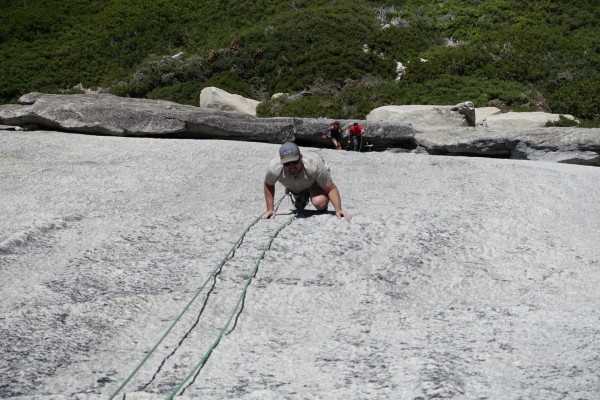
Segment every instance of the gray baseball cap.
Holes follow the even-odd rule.
[[[300,157],[301,154],[298,146],[292,142],[287,142],[280,146],[279,151],[281,162],[284,163],[297,161]]]

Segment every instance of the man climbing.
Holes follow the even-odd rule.
[[[361,150],[364,131],[364,127],[357,122],[354,122],[352,126],[349,128],[348,133],[347,139],[349,144],[352,143],[354,151],[359,151]]]
[[[342,209],[341,197],[337,187],[332,180],[328,168],[320,155],[314,152],[308,152],[303,155],[297,145],[291,142],[286,142],[279,148],[279,157],[271,160],[266,175],[264,183],[264,191],[267,211],[262,215],[262,219],[275,218],[274,200],[275,194],[275,185],[278,181],[291,192],[296,209],[301,210],[305,208],[309,200],[318,211],[326,211],[329,203],[333,205],[337,218],[351,219],[350,214]]]

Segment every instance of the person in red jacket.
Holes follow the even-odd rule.
[[[364,127],[357,122],[354,122],[352,126],[349,129],[347,138],[349,143],[352,143],[354,151],[359,151],[362,146],[362,137],[364,133]]]

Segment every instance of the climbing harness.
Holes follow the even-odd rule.
[[[296,210],[304,210],[308,203],[310,199],[310,194],[307,190],[299,193],[295,193],[290,190],[287,187],[285,192],[289,197]]]
[[[212,352],[216,347],[234,319],[241,312],[240,307],[244,302],[248,288],[257,272],[259,264],[263,259],[277,235],[297,217],[297,213],[293,212],[288,220],[277,228],[270,237],[269,241],[263,249],[250,274],[245,283],[237,302],[232,311],[227,322],[209,348],[200,360],[193,368],[191,372],[181,381],[169,395],[167,399],[172,399],[194,375],[198,373],[201,368],[206,362]],[[137,373],[169,334],[200,295],[209,282],[215,278],[219,273],[225,263],[232,257],[236,250],[242,243],[245,236],[250,230],[261,218],[262,214],[257,217],[246,227],[237,240],[221,261],[211,272],[208,277],[199,288],[191,299],[151,349],[146,354],[141,361],[108,399],[113,400]],[[277,210],[285,197],[285,194],[277,201],[275,209]],[[183,389],[185,391],[189,385]]]

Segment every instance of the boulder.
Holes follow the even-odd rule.
[[[302,91],[294,94],[286,93],[276,93],[271,96],[271,99],[281,99],[286,102],[291,102],[300,100],[306,97],[308,97],[312,96],[312,92],[305,90]]]
[[[294,139],[294,124],[292,119],[261,119],[242,113],[235,113],[197,107],[159,100],[152,100],[120,97],[108,94],[85,94],[63,95],[32,93],[20,97],[20,105],[11,104],[0,106],[0,122],[7,125],[27,126],[34,123],[42,129],[117,136],[167,137],[202,138],[218,138],[279,143]]]
[[[415,142],[430,154],[445,155],[478,156],[569,163],[596,166],[600,166],[600,129],[564,128],[550,128],[524,129],[517,130],[478,128],[441,130],[416,133],[414,138]]]
[[[481,126],[488,117],[499,114],[502,112],[499,108],[495,107],[482,107],[475,110],[476,122],[475,124]]]
[[[200,107],[225,111],[242,113],[254,116],[256,116],[256,109],[260,102],[256,100],[245,98],[239,95],[229,93],[221,89],[214,87],[206,87],[201,92],[199,102]]]
[[[509,112],[505,113],[496,113],[488,116],[479,123],[483,126],[491,128],[516,128],[525,129],[530,128],[545,127],[548,122],[555,122],[559,120],[561,114],[554,114],[542,112]],[[571,115],[562,115],[565,117],[574,120],[575,118]]]
[[[366,117],[367,121],[378,121],[411,124],[415,129],[421,130],[436,129],[440,127],[462,127],[475,125],[475,108],[472,102],[464,102],[453,106],[421,105],[403,105],[397,106],[393,105],[380,107],[373,110]]]
[[[304,90],[302,91],[292,95],[288,95],[287,98],[290,102],[291,102],[303,99],[304,98],[312,96],[312,94],[311,92],[307,90]]]
[[[407,124],[403,124],[383,122],[374,122],[359,120],[351,120],[339,119],[337,120],[344,129],[344,138],[347,134],[347,128],[355,122],[359,122],[365,130],[364,140],[369,149],[376,150],[384,150],[388,148],[399,148],[412,149],[415,147],[414,142],[414,137],[417,132],[413,127]],[[331,139],[322,136],[335,120],[331,119],[294,118],[294,130],[297,143],[308,146],[315,145],[327,147],[331,147]]]

